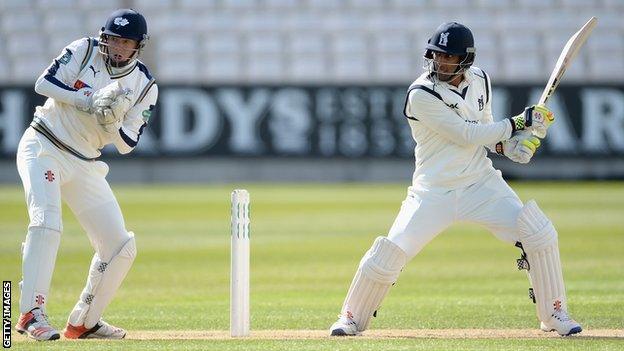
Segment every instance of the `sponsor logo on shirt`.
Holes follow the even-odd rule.
[[[94,67],[92,66],[94,65],[90,65],[89,67],[93,72],[94,78],[96,75],[96,74],[100,72],[100,70],[96,71]]]
[[[142,113],[143,119],[145,122],[149,121],[152,112],[149,110],[144,110]]]
[[[67,50],[66,51],[58,60],[59,62],[63,64],[67,64],[70,60],[72,56],[72,55],[71,51]]]
[[[91,88],[89,85],[80,80],[77,80],[74,84],[74,88],[79,90],[86,87]]]
[[[55,180],[55,176],[53,172],[51,170],[47,170],[44,175],[46,180],[50,182],[53,182]]]

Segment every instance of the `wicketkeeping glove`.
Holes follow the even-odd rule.
[[[528,132],[521,132],[517,133],[507,140],[501,142],[496,145],[496,152],[507,157],[514,162],[525,164],[529,162],[534,154],[541,144],[540,139],[534,136]]]
[[[97,106],[95,112],[96,118],[98,123],[106,132],[111,133],[116,132],[121,126],[125,115],[131,106],[131,101],[129,95],[131,91],[126,91],[120,95],[116,96],[110,105]]]
[[[112,106],[119,95],[128,95],[128,90],[121,87],[118,81],[114,81],[105,87],[96,91],[88,87],[83,88],[77,91],[74,100],[74,104],[77,109],[86,113],[93,114],[104,108]]]
[[[93,111],[99,125],[108,133],[116,132],[120,127],[125,115],[131,107],[130,90],[128,89],[122,88],[118,81],[114,81],[114,82],[99,90],[93,94]]]
[[[93,113],[93,95],[94,91],[90,88],[82,88],[77,91],[74,100],[74,106],[79,110],[88,113]]]
[[[118,96],[122,95],[127,94],[127,90],[121,87],[118,80],[116,80],[105,87],[97,91],[93,95],[93,110],[96,111],[103,108],[110,107],[114,103]]]
[[[526,130],[530,131],[539,138],[544,138],[546,135],[548,127],[554,122],[555,118],[553,113],[543,105],[534,105],[529,107],[525,108],[524,112],[518,115],[511,117],[510,119],[512,126],[514,132],[519,131]]]

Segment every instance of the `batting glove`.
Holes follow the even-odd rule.
[[[525,164],[529,162],[541,144],[540,139],[527,132],[519,132],[509,139],[501,142],[496,145],[496,149],[497,153],[504,155],[514,162]]]
[[[539,138],[544,138],[550,125],[554,122],[555,118],[553,113],[543,105],[535,105],[525,108],[524,112],[518,115],[511,117],[510,120],[512,126],[513,132],[525,130],[531,131],[536,136]]]

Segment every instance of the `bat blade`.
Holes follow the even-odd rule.
[[[559,84],[566,70],[574,59],[596,25],[597,21],[597,17],[593,17],[588,20],[586,24],[570,38],[564,47],[558,59],[540,98],[538,104],[540,105],[544,105],[553,93]]]

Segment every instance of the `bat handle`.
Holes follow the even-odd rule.
[[[537,105],[543,105],[545,106],[548,99],[549,99],[549,95],[545,93],[542,95],[537,103]]]

